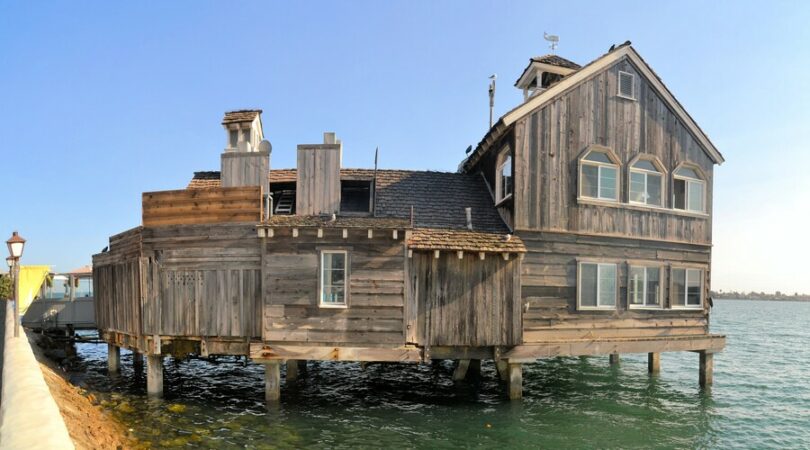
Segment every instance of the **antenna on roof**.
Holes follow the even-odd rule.
[[[551,43],[549,46],[552,52],[553,53],[554,53],[558,45],[559,41],[559,36],[557,35],[550,35],[546,32],[544,32],[544,36],[543,36],[545,40]]]
[[[493,74],[488,78],[490,79],[489,92],[489,128],[491,128],[493,123],[493,115],[495,94],[497,74]]]

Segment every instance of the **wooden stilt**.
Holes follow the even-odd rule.
[[[299,377],[299,360],[286,360],[286,379],[288,382],[297,381]]]
[[[466,376],[470,363],[470,359],[463,359],[457,361],[455,370],[453,374],[453,380],[456,381],[464,380]]]
[[[163,397],[163,374],[162,355],[147,355],[147,392],[148,396],[158,398]]]
[[[481,369],[481,359],[471,359],[468,367],[466,376],[468,379],[472,378],[476,378],[480,377]]]
[[[699,353],[700,357],[699,377],[700,387],[706,387],[712,385],[713,381],[713,354],[702,351]]]
[[[620,357],[618,353],[612,353],[614,354],[610,354],[610,360],[609,358],[610,364],[611,366],[615,366],[619,365],[620,361]]]
[[[120,348],[112,344],[108,344],[108,355],[107,359],[108,365],[108,373],[118,373],[120,366]]]
[[[265,399],[268,404],[273,404],[278,402],[280,398],[280,363],[277,361],[271,361],[266,363],[265,364]]]
[[[501,380],[505,382],[508,381],[508,362],[505,360],[497,360],[495,361],[497,372]]]
[[[133,350],[133,365],[138,366],[142,366],[144,361],[143,356],[143,354]]]
[[[516,363],[508,363],[508,395],[511,400],[517,400],[522,398],[522,364]]]
[[[648,372],[651,374],[656,374],[660,373],[660,353],[648,353]]]

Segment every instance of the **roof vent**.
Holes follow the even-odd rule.
[[[636,99],[635,92],[635,78],[634,74],[627,72],[619,71],[618,76],[619,81],[618,84],[618,88],[619,90],[618,95],[623,98],[634,100]]]

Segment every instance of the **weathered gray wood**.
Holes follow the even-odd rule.
[[[118,346],[111,344],[107,344],[108,350],[107,358],[108,372],[110,373],[118,373],[120,368],[120,349]]]
[[[163,397],[163,373],[162,356],[158,355],[151,355],[147,355],[147,392],[148,396],[158,398]]]
[[[265,372],[265,399],[268,404],[278,403],[280,396],[280,361],[268,361],[264,362]]]
[[[456,366],[452,378],[455,381],[460,381],[465,379],[467,375],[467,371],[470,365],[470,360],[468,359],[456,360]]]
[[[330,214],[339,212],[340,202],[340,165],[342,148],[342,144],[322,144],[318,145],[299,145],[297,151],[296,215],[309,215]]]
[[[508,396],[510,400],[518,400],[522,398],[523,390],[522,368],[522,364],[509,362],[508,367],[508,383],[507,381]]]
[[[495,361],[497,373],[502,381],[507,382],[509,374],[508,369],[509,365],[507,360],[499,359]]]
[[[710,352],[705,351],[701,351],[699,354],[699,383],[701,387],[707,387],[713,384],[713,362],[714,354]]]
[[[286,379],[288,382],[297,381],[300,375],[300,370],[299,372],[300,365],[300,361],[296,360],[286,360]]]
[[[660,373],[660,353],[654,352],[656,353],[648,353],[648,372],[651,374],[656,374]]]
[[[263,186],[267,185],[267,176],[269,168],[270,153],[265,151],[241,152],[230,151],[222,153],[221,158],[221,171],[220,178],[222,187]]]

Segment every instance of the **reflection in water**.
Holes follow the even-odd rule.
[[[810,314],[810,305],[720,301],[714,311],[714,330],[729,335],[729,349],[715,358],[715,386],[711,392],[697,387],[698,354],[663,354],[661,375],[650,377],[646,371],[646,355],[625,355],[619,367],[610,368],[606,357],[558,358],[539,361],[524,368],[524,401],[509,402],[492,364],[484,361],[479,381],[453,384],[451,361],[435,365],[373,364],[362,370],[359,364],[310,362],[305,377],[293,384],[282,384],[282,403],[269,411],[263,403],[263,367],[232,357],[165,362],[165,399],[156,402],[145,399],[145,367],[133,367],[131,354],[123,350],[120,376],[106,374],[106,345],[78,344],[78,357],[70,363],[72,381],[96,393],[106,408],[133,428],[137,437],[159,447],[192,445],[201,448],[398,447],[596,447],[651,448],[694,447],[810,447],[810,432],[805,421],[810,413],[810,383],[801,363],[810,359],[809,349],[799,343],[809,338],[798,317]],[[762,323],[762,308],[779,309],[768,314],[780,323]],[[778,326],[778,338],[771,333]]]

